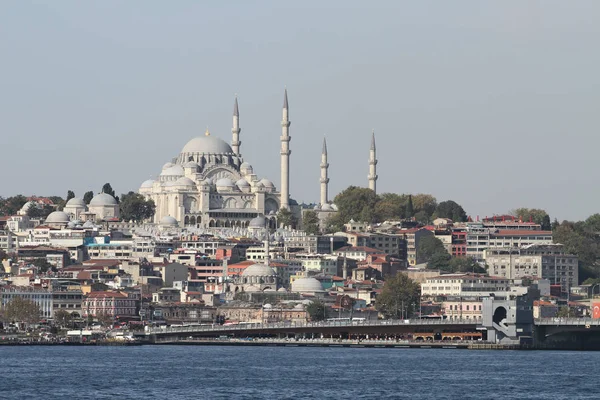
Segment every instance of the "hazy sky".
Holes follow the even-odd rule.
[[[233,95],[239,93],[242,153],[260,176],[271,178],[279,188],[279,143],[283,87],[288,87],[291,125],[291,196],[301,202],[318,201],[320,152],[323,135],[327,137],[330,167],[330,198],[349,185],[367,186],[369,137],[373,128],[377,136],[379,192],[432,193],[439,201],[452,199],[463,205],[469,215],[493,215],[521,206],[543,208],[559,219],[581,219],[600,210],[599,126],[600,82],[600,2],[596,1],[263,1],[12,1],[0,4],[0,148],[2,152],[0,195],[26,194],[65,195],[70,188],[80,197],[87,190],[99,191],[106,181],[119,193],[137,189],[142,181],[158,175],[163,164],[178,154],[187,141],[210,128],[212,134],[230,142]]]

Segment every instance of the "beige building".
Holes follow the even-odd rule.
[[[423,297],[437,297],[441,296],[454,297],[486,297],[493,293],[503,295],[511,292],[511,280],[504,278],[494,277],[475,274],[447,274],[435,277],[427,278],[425,283],[421,284],[421,293]]]

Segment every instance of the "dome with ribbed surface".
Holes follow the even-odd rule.
[[[155,181],[151,179],[150,179],[143,182],[140,187],[143,188],[152,188]]]
[[[163,170],[160,175],[163,176],[182,176],[184,175],[184,171],[182,166],[180,165],[175,165],[173,166]]]
[[[177,180],[175,183],[176,185],[181,186],[195,186],[195,183],[190,178],[184,177],[182,177],[178,179]]]
[[[68,223],[70,220],[69,216],[65,212],[59,211],[54,211],[48,215],[45,221],[47,223]]]
[[[159,222],[160,225],[169,226],[176,226],[178,225],[178,221],[173,217],[169,216],[164,216]]]
[[[240,274],[247,277],[252,276],[277,276],[276,272],[270,267],[266,265],[257,263],[249,266]]]
[[[300,293],[305,292],[319,292],[323,291],[323,287],[321,283],[316,279],[311,277],[301,278],[294,281],[291,285],[291,291]]]
[[[67,202],[65,206],[68,207],[85,207],[86,205],[83,199],[75,197],[73,198],[72,198]]]

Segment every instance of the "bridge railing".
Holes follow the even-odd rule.
[[[146,328],[146,335],[159,334],[191,333],[206,332],[220,332],[258,330],[268,330],[290,328],[327,328],[363,326],[367,327],[374,326],[404,326],[408,325],[419,326],[454,325],[474,325],[479,323],[473,320],[453,320],[431,319],[407,319],[403,320],[377,320],[355,321],[332,321],[310,322],[286,322],[264,323],[244,323],[228,325],[199,325],[177,326],[153,327]]]
[[[553,317],[549,318],[541,318],[535,319],[535,325],[550,325],[573,326],[600,326],[600,319],[595,319],[588,317],[580,318],[558,317]]]

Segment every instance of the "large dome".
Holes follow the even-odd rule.
[[[301,278],[294,281],[291,285],[291,292],[319,292],[323,291],[323,287],[321,283],[317,279],[310,277],[306,278]]]
[[[110,206],[117,205],[116,199],[112,196],[110,194],[104,193],[100,193],[93,197],[89,204],[91,206]]]
[[[233,153],[233,151],[229,144],[219,138],[208,135],[194,138],[187,143],[182,150],[182,153],[192,153],[215,154],[229,154]]]
[[[270,267],[266,265],[257,263],[249,266],[240,274],[243,276],[273,276],[277,275],[275,271]]]
[[[44,222],[49,223],[68,223],[70,219],[68,215],[68,214],[65,213],[61,211],[55,211],[51,213],[50,213]]]

